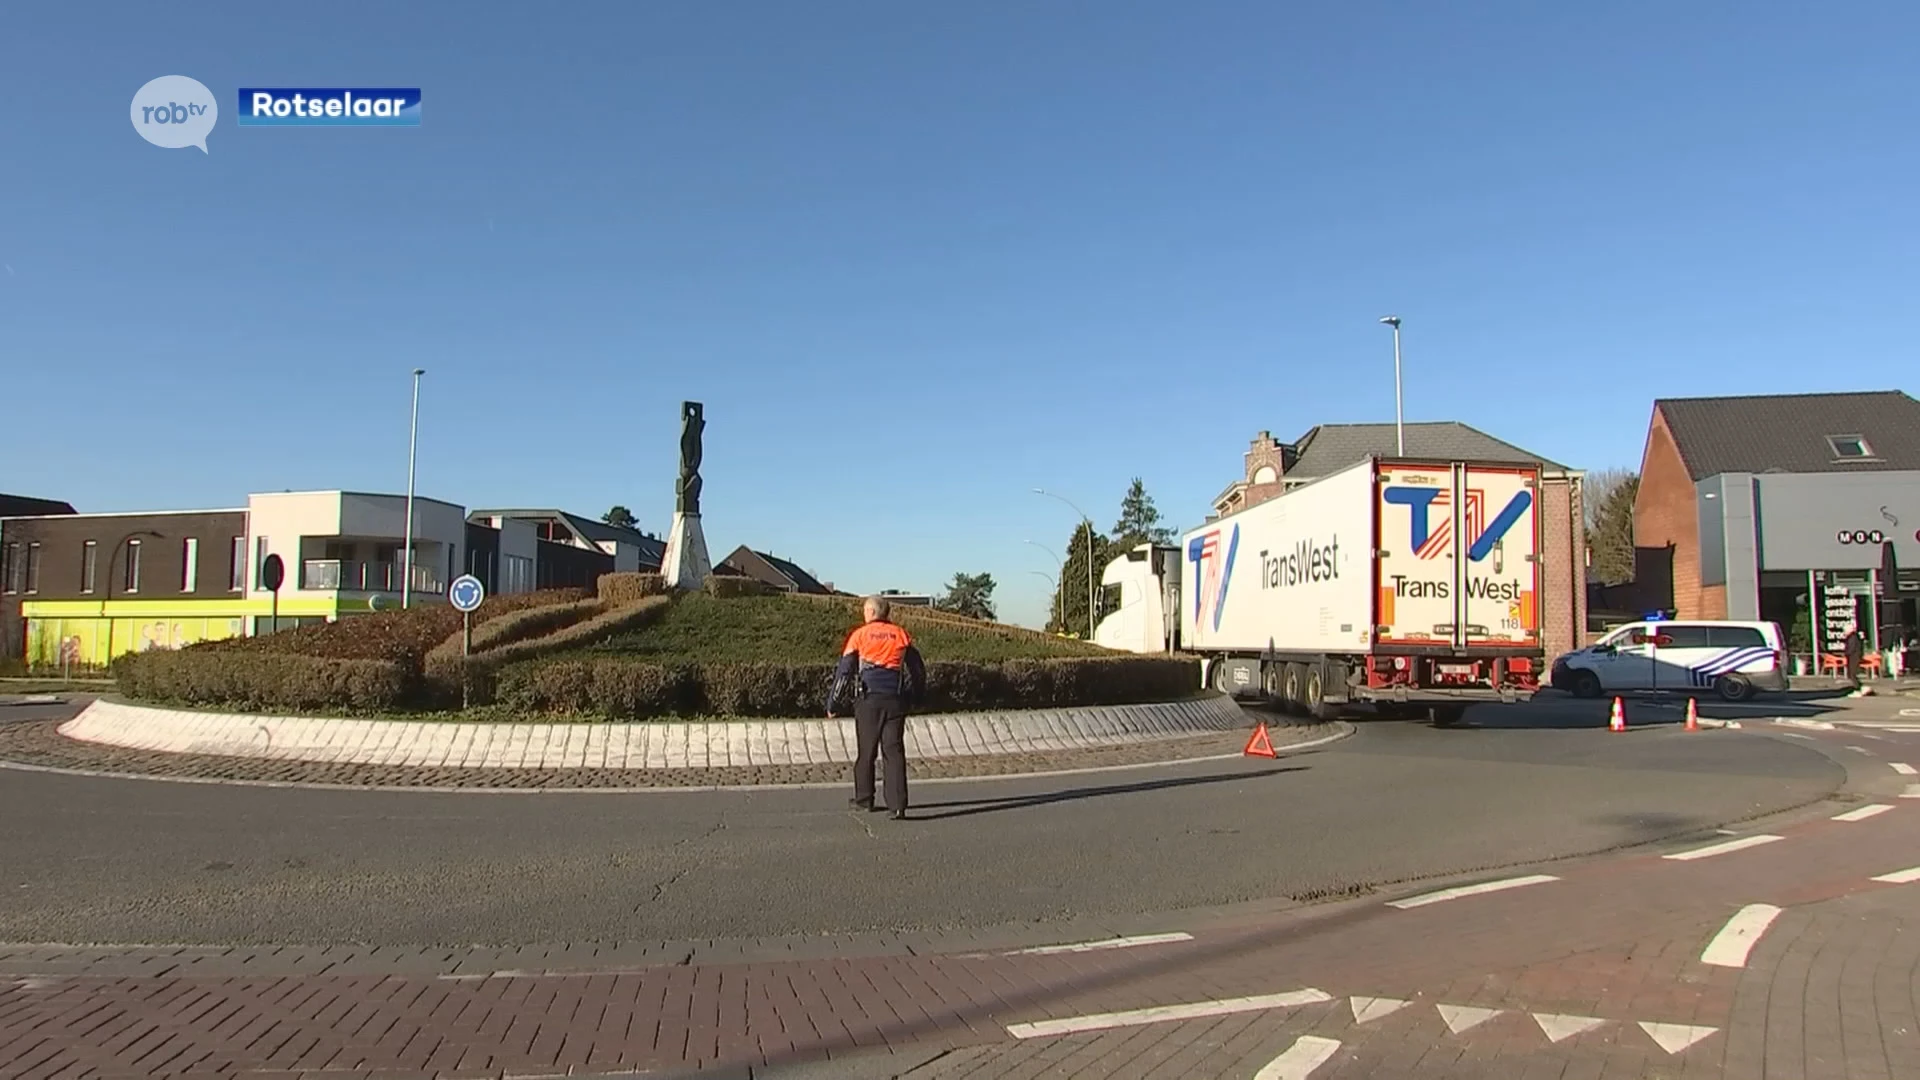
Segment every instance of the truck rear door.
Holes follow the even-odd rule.
[[[1528,649],[1539,648],[1539,558],[1538,473],[1531,467],[1383,461],[1378,472],[1376,643],[1465,648],[1474,646]]]

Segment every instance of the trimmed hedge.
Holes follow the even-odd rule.
[[[596,714],[623,720],[682,715],[716,715],[766,717],[810,717],[822,713],[833,668],[830,664],[787,664],[752,662],[664,663],[603,654],[584,659],[570,657],[508,666],[495,673],[494,701],[531,713]],[[1191,661],[1159,655],[990,662],[929,662],[927,694],[912,710],[921,713],[1003,708],[1031,708],[1125,704],[1175,700],[1199,690],[1199,671]]]
[[[756,579],[748,577],[716,576],[710,575],[706,580],[704,588],[706,592],[716,598],[724,599],[772,595],[779,591]]]
[[[596,580],[597,595],[601,601],[612,604],[624,604],[655,596],[665,595],[669,592],[663,575],[658,573],[615,572],[601,575]]]
[[[314,657],[283,653],[237,654],[234,650],[153,650],[123,657],[113,666],[120,690],[133,698],[190,705],[218,705],[257,709],[281,708],[296,710],[343,709],[357,711],[392,710],[407,700],[413,680],[402,665],[391,661]]]

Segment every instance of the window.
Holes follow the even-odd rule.
[[[20,553],[20,545],[16,543],[10,543],[0,546],[0,589],[7,593],[20,592],[21,584],[16,577],[17,572],[24,570]]]
[[[26,561],[24,573],[24,591],[28,593],[37,593],[40,573],[41,543],[34,542],[28,544],[26,550]]]
[[[1872,459],[1875,455],[1869,443],[1861,435],[1828,435],[1826,440],[1836,458],[1846,460]]]
[[[97,541],[88,540],[83,543],[83,549],[81,571],[81,585],[80,592],[85,593],[95,592],[96,582],[97,552]]]
[[[184,538],[183,545],[182,593],[193,593],[197,585],[197,570],[198,542],[197,538]]]
[[[1664,649],[1683,649],[1706,648],[1709,643],[1709,628],[1704,626],[1673,623],[1671,624],[1657,624],[1649,628],[1668,640],[1656,647]]]
[[[267,537],[261,536],[256,538],[255,544],[254,577],[254,587],[258,590],[266,591],[263,577],[265,560],[269,552],[269,542]]]
[[[1760,630],[1754,627],[1715,626],[1708,628],[1708,642],[1712,647],[1769,648],[1770,644]]]
[[[246,576],[246,538],[242,536],[232,537],[230,549],[230,590],[240,592],[245,590]]]
[[[142,542],[138,539],[128,540],[124,572],[123,591],[129,593],[138,592],[140,577],[140,565]]]

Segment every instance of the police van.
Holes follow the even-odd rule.
[[[1635,691],[1663,690],[1693,694],[1711,691],[1728,701],[1745,701],[1759,692],[1779,692],[1787,689],[1786,659],[1780,626],[1771,622],[1684,620],[1636,622],[1617,628],[1591,646],[1558,657],[1551,666],[1550,685],[1584,699]]]

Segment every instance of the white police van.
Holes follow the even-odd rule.
[[[1781,627],[1771,622],[1660,620],[1633,623],[1613,630],[1595,644],[1558,657],[1551,666],[1550,685],[1583,698],[1637,691],[1666,690],[1692,694],[1710,690],[1729,701],[1745,701],[1761,691],[1780,692],[1788,688]]]

